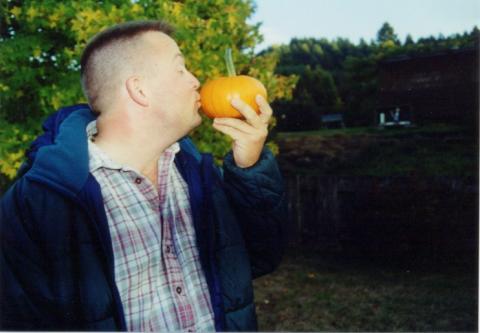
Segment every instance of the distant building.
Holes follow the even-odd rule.
[[[344,128],[345,126],[343,116],[341,113],[336,113],[332,114],[327,114],[321,115],[321,119],[322,127],[327,128]]]
[[[382,119],[382,112],[386,117],[394,110],[400,109],[400,117],[407,117],[406,121],[414,122],[419,124],[436,122],[455,123],[474,121],[478,118],[478,109],[479,79],[478,75],[479,63],[478,47],[473,49],[451,50],[445,52],[418,56],[402,56],[388,59],[380,63],[379,88],[377,115],[377,122],[380,123]]]

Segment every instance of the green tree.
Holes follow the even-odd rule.
[[[338,112],[341,108],[342,103],[332,76],[329,72],[319,67],[311,69],[308,65],[301,74],[293,93],[293,97],[294,103],[285,103],[284,101],[274,104],[280,115],[279,126],[281,130],[315,130],[322,126],[321,119],[321,115],[333,112]]]
[[[346,106],[345,115],[346,121],[348,126],[367,126],[371,124],[374,116],[375,108],[375,100],[377,91],[378,79],[378,55],[372,54],[367,57],[348,57],[344,63],[345,75],[343,84],[345,91],[345,102]]]
[[[385,22],[377,33],[377,41],[380,45],[385,44],[401,45],[397,35],[395,34],[394,29],[388,22]]]
[[[323,69],[319,67],[312,70],[308,66],[307,68],[299,80],[293,93],[293,97],[298,100],[302,99],[307,103],[314,105],[328,111],[334,111],[338,109],[341,103],[332,75]]]
[[[414,41],[411,35],[409,34],[407,34],[404,45],[407,46],[409,46],[414,45]]]
[[[255,8],[252,0],[76,0],[57,1],[51,0],[7,0],[0,3],[0,124],[0,174],[12,179],[23,158],[23,152],[31,141],[39,132],[41,120],[60,107],[85,101],[79,82],[79,57],[88,40],[96,33],[115,23],[139,19],[164,19],[177,28],[176,38],[187,60],[187,65],[201,82],[226,74],[223,55],[227,47],[232,47],[238,73],[253,75],[263,82],[267,88],[270,102],[278,98],[289,98],[295,83],[295,77],[284,77],[273,73],[279,56],[274,53],[255,57],[254,48],[261,40],[259,25],[251,25],[246,22]],[[218,159],[229,150],[230,142],[225,136],[211,129],[209,120],[205,119],[202,125],[192,135],[201,149],[211,150]]]

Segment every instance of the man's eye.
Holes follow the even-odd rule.
[[[178,68],[178,72],[182,74],[185,73],[187,69],[186,70],[185,66],[181,66]]]

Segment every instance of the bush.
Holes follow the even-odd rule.
[[[245,22],[255,9],[251,0],[205,0],[163,1],[141,0],[95,1],[91,0],[73,1],[30,0],[22,1],[7,0],[0,4],[0,118],[2,129],[0,149],[0,173],[11,179],[23,157],[23,153],[31,139],[39,133],[41,121],[58,108],[85,101],[81,91],[79,79],[79,58],[87,42],[93,35],[109,26],[123,21],[143,19],[164,19],[176,27],[178,43],[186,57],[187,65],[200,81],[226,74],[223,56],[226,47],[232,47],[238,73],[255,76],[267,86],[270,101],[287,96],[291,93],[294,82],[292,78],[272,74],[279,57],[275,53],[255,57],[254,48],[261,40],[257,25],[250,25]],[[194,139],[202,150],[209,150],[218,158],[224,155],[231,145],[225,136],[213,130],[207,120],[193,134]]]

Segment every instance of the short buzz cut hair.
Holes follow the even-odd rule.
[[[128,52],[135,43],[139,36],[146,32],[155,31],[161,32],[171,37],[174,32],[174,28],[166,22],[159,20],[140,20],[138,21],[131,21],[118,24],[104,30],[94,36],[88,43],[82,54],[80,62],[81,84],[84,93],[92,110],[97,113],[101,112],[109,102],[108,90],[116,84],[114,77],[119,71],[127,66],[132,57]]]

